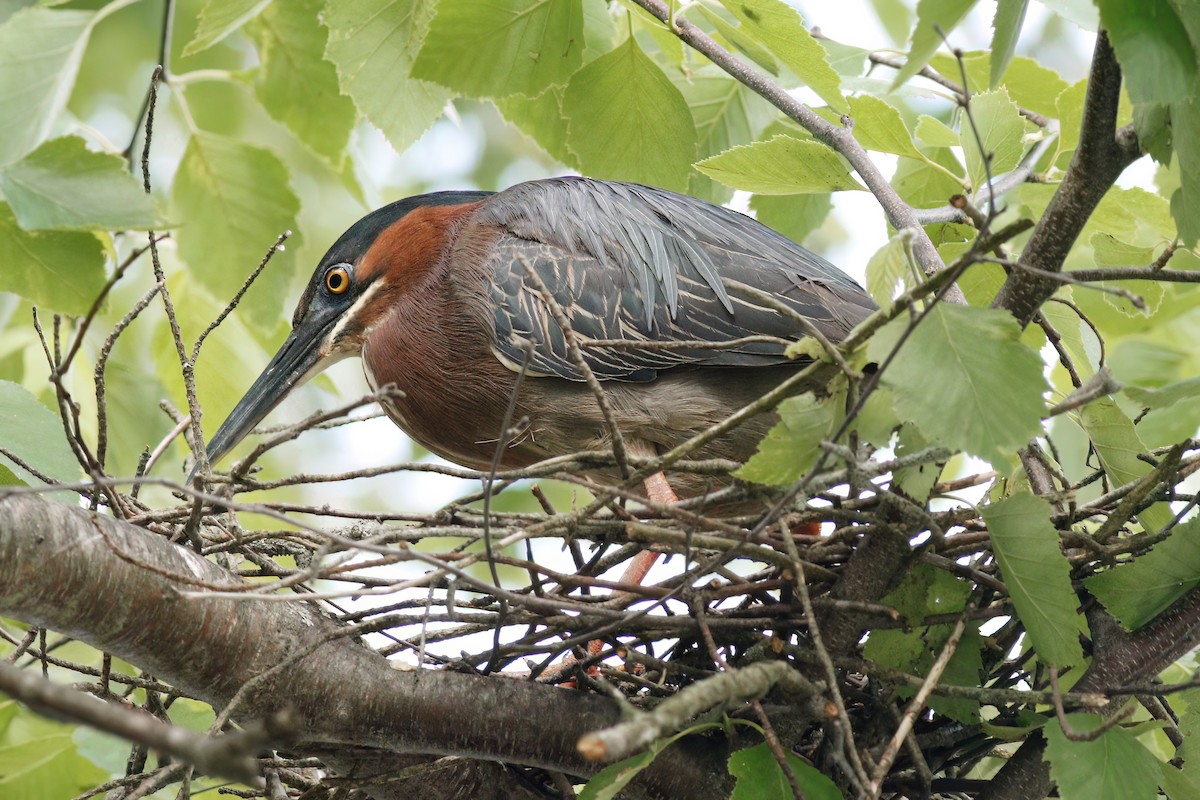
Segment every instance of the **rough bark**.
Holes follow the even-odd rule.
[[[228,599],[215,592],[203,598],[185,597],[181,591],[241,585],[240,580],[213,563],[158,536],[107,517],[29,495],[0,496],[0,614],[65,633],[130,662],[220,710],[251,681],[233,716],[238,720],[259,720],[287,708],[295,721],[293,753],[319,749],[330,764],[360,762],[362,750],[461,757],[520,763],[585,777],[598,769],[578,755],[575,742],[586,732],[617,722],[621,711],[612,699],[520,680],[427,670],[404,672],[342,632],[341,626],[314,606],[302,603]],[[639,786],[650,797],[727,797],[723,744],[695,736],[665,751],[644,774]]]

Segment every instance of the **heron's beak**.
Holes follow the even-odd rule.
[[[331,311],[326,313],[311,313],[291,332],[279,350],[207,444],[207,455],[210,464],[214,464],[230,451],[293,390],[321,371],[329,363],[327,339],[340,314]]]

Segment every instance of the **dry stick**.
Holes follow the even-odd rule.
[[[190,426],[193,443],[202,472],[208,472],[207,456],[203,446],[203,434],[200,423],[201,411],[196,393],[194,377],[194,363],[188,360],[187,354],[178,320],[159,256],[154,232],[150,231],[148,235],[154,275],[161,288],[160,292],[180,365],[190,414]],[[144,191],[148,196],[151,192],[149,160],[157,98],[157,85],[163,74],[163,65],[156,66],[152,74],[146,114],[144,143],[141,158],[141,166]],[[203,540],[199,532],[202,506],[197,498],[193,507],[192,514],[184,530],[184,534],[198,552],[203,551]]]
[[[1047,272],[1061,272],[1067,255],[1087,220],[1125,167],[1142,155],[1132,126],[1116,129],[1117,113],[1121,90],[1121,72],[1105,31],[1097,37],[1084,105],[1078,146],[1065,175],[1022,253],[1020,263]],[[1014,271],[1008,277],[993,302],[993,307],[1009,310],[1023,325],[1028,323],[1040,307],[1058,288],[1058,282],[1026,271]]]
[[[898,230],[911,229],[914,234],[914,254],[926,274],[931,275],[945,269],[945,265],[932,242],[911,207],[902,200],[853,135],[848,125],[839,127],[825,120],[806,105],[797,100],[779,85],[735,56],[700,29],[682,17],[672,17],[670,8],[660,0],[633,0],[636,4],[667,25],[670,31],[740,82],[761,96],[808,131],[817,139],[845,157],[879,202],[893,227]],[[947,298],[952,302],[965,304],[965,298],[955,286]]]
[[[34,710],[53,717],[64,717],[129,741],[141,744],[197,766],[201,771],[251,785],[256,785],[258,772],[252,754],[266,742],[262,736],[229,736],[213,739],[176,726],[166,724],[147,713],[112,703],[100,702],[77,691],[45,680],[13,666],[0,662],[0,688],[6,694],[19,700]]]
[[[1100,725],[1090,731],[1080,732],[1073,728],[1066,717],[1062,696],[1059,685],[1059,676],[1057,667],[1052,665],[1047,668],[1056,717],[1064,735],[1069,740],[1075,742],[1089,742],[1095,740],[1130,716],[1137,708],[1132,704],[1126,705],[1119,713],[1106,717]]]
[[[222,323],[237,306],[245,294],[270,262],[275,253],[284,250],[286,240],[292,235],[292,231],[288,230],[278,236],[277,240],[268,249],[258,265],[246,279],[230,301],[214,320],[204,330],[198,337],[193,349],[191,360],[193,364],[197,361],[203,344],[208,336]]]
[[[966,629],[966,618],[960,618],[953,629],[942,650],[932,666],[922,685],[905,710],[900,723],[880,758],[870,785],[869,796],[874,800],[878,800],[882,793],[884,781],[903,743],[911,733],[916,718],[923,710],[931,694],[949,663]]]
[[[148,306],[155,296],[163,287],[163,283],[157,283],[144,294],[114,327],[100,349],[93,372],[93,379],[97,408],[97,433],[96,458],[102,470],[106,463],[108,427],[107,418],[105,372],[108,358],[118,338],[140,313]]]
[[[717,673],[706,679],[688,686],[664,700],[651,711],[637,715],[634,719],[584,735],[578,742],[578,751],[591,761],[614,761],[645,748],[658,739],[679,732],[705,711],[728,704],[745,702],[762,697],[776,685],[797,696],[810,700],[820,695],[820,687],[801,676],[790,664],[780,661],[761,661],[736,670]]]
[[[751,703],[764,733],[764,737],[781,770],[785,775],[795,800],[805,800],[797,779],[775,730],[759,699],[755,698]],[[700,595],[693,597],[693,613],[711,657],[723,673],[731,669],[717,647],[710,628],[705,620],[704,602]]]
[[[856,785],[859,792],[865,792],[871,780],[865,768],[855,742],[852,724],[839,685],[839,677],[830,653],[825,648],[809,591],[803,563],[800,558],[794,540],[785,535],[784,540],[796,571],[795,587],[799,593],[814,652],[825,673],[828,688],[836,710],[835,725],[841,730],[844,750],[851,768],[846,774]]]

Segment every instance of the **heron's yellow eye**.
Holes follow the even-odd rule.
[[[346,267],[339,265],[333,267],[327,271],[324,277],[324,283],[325,287],[331,294],[338,295],[342,294],[347,291],[350,285],[350,276]]]

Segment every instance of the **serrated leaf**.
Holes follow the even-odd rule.
[[[729,800],[791,800],[795,796],[786,776],[768,745],[764,743],[739,750],[730,755],[728,763],[729,772],[738,780]],[[806,800],[842,800],[842,796],[836,785],[818,770],[791,753],[786,753],[788,764]]]
[[[342,163],[351,131],[357,122],[357,110],[349,97],[341,94],[336,68],[323,58],[329,36],[317,17],[323,5],[322,0],[287,0],[272,4],[247,26],[247,32],[256,43],[261,65],[254,75],[255,96],[272,117],[282,123],[301,141],[336,167]]]
[[[883,375],[883,382],[893,389],[898,417],[914,422],[929,439],[1000,464],[1039,431],[1044,406],[1042,394],[1046,386],[1040,356],[1020,342],[1020,330],[1014,318],[1002,311],[938,304],[915,329]],[[887,356],[909,323],[907,319],[897,319],[880,330],[868,345],[868,356],[879,361]]]
[[[777,61],[771,53],[741,28],[733,26],[714,10],[704,5],[697,5],[693,7],[700,12],[714,28],[718,34],[737,50],[749,58],[765,70],[773,75],[778,75],[779,70]]]
[[[971,118],[975,123],[974,130],[966,118],[962,121],[960,137],[969,177],[975,189],[985,186],[989,175],[994,178],[1013,169],[1019,162],[1023,152],[1024,121],[1005,89],[999,89],[975,95],[971,100]]]
[[[747,463],[735,472],[735,476],[750,482],[773,485],[785,485],[793,482],[813,467],[821,451],[820,443],[834,432],[843,415],[844,390],[818,398],[811,391],[785,400],[777,407],[780,420],[760,443],[756,452]]]
[[[218,43],[256,16],[269,4],[271,0],[208,0],[200,11],[199,22],[194,36],[181,53],[185,57],[196,54]]]
[[[1152,470],[1151,465],[1140,459],[1138,455],[1147,455],[1148,451],[1140,439],[1132,421],[1111,397],[1103,397],[1088,404],[1079,412],[1079,422],[1091,440],[1101,464],[1113,486],[1118,487],[1139,479]],[[1146,531],[1156,532],[1171,521],[1173,515],[1168,504],[1157,503],[1140,512],[1138,519]]]
[[[50,140],[19,160],[0,169],[0,186],[22,228],[29,230],[144,230],[162,226],[166,223],[158,213],[154,202],[130,173],[124,160],[117,156],[88,150],[83,139],[71,136]]]
[[[352,99],[359,112],[381,131],[397,151],[402,151],[434,123],[451,97],[443,86],[409,77],[412,62],[424,39],[433,13],[434,0],[328,0],[322,19],[330,33],[324,56],[336,66],[342,92]]]
[[[915,130],[915,134],[921,141],[930,146],[937,147],[953,147],[959,145],[959,134],[939,120],[923,113],[918,119],[918,123]]]
[[[829,62],[828,55],[819,42],[810,34],[798,12],[791,6],[780,0],[721,0],[722,4],[738,19],[743,29],[763,44],[831,107],[839,112],[847,110],[840,88],[840,78]]]
[[[1079,640],[1078,599],[1071,585],[1069,565],[1061,550],[1058,533],[1050,522],[1051,508],[1045,500],[1023,491],[986,506],[982,515],[987,523],[993,551],[1016,610],[1041,661],[1061,668],[1082,665],[1083,655]]]
[[[816,142],[800,140],[787,135],[778,135],[769,140],[737,147],[697,163],[696,168],[713,179],[733,188],[763,194],[799,194],[861,189],[837,155],[827,147]]]
[[[1008,91],[1012,100],[1020,106],[1051,117],[1056,116],[1057,112],[1055,102],[1057,98],[1069,86],[1056,72],[1027,57],[1019,56],[1013,58],[1003,76],[1003,84]]]
[[[0,165],[9,163],[26,154],[48,135],[69,99],[95,16],[94,12],[52,10],[41,8],[27,8],[13,14],[0,28]]]
[[[1133,266],[1148,266],[1154,259],[1154,248],[1136,245],[1119,239],[1111,234],[1099,231],[1092,234],[1089,240],[1094,256],[1095,264],[1100,267]]]
[[[596,177],[630,180],[682,190],[686,187],[695,149],[696,133],[691,114],[681,93],[631,37],[618,47],[585,66],[572,76],[563,98],[563,112],[568,124],[568,145],[585,172]]]
[[[975,4],[976,0],[920,0],[917,6],[917,23],[912,34],[912,42],[908,57],[893,83],[893,89],[901,85],[915,75],[927,64],[942,42],[942,34],[948,35],[970,10]]]
[[[38,402],[36,398],[19,384],[0,380],[0,447],[48,477],[63,482],[73,482],[79,479],[80,467],[65,437],[63,423],[59,416]],[[29,486],[45,485],[29,471],[0,454],[0,462],[6,465]]]
[[[952,176],[963,173],[963,167],[949,148],[938,148],[927,153],[926,157],[920,160],[901,157],[897,159],[897,167],[891,182],[894,188],[906,202],[918,208],[930,208],[942,206],[948,203],[951,197],[964,191],[963,181]],[[939,169],[936,165],[941,165],[945,169]]]
[[[567,147],[567,129],[562,118],[562,88],[551,88],[536,97],[515,94],[493,100],[503,117],[518,128],[554,159],[575,170],[579,170],[578,159]]]
[[[896,108],[877,98],[869,95],[860,95],[849,99],[850,113],[854,120],[854,135],[865,149],[917,158],[923,157],[913,143],[912,136]]]
[[[682,93],[694,120],[700,157],[707,157],[727,150],[731,147],[751,143],[776,116],[777,111],[762,98],[740,82],[715,69],[700,69],[676,83]]]
[[[1108,32],[1114,50],[1120,62],[1125,85],[1133,103],[1159,102],[1168,103],[1195,96],[1197,76],[1196,54],[1182,21],[1168,0],[1142,0],[1132,3],[1121,0],[1096,0],[1103,28]]]
[[[754,194],[750,200],[750,207],[754,212],[758,221],[787,236],[798,243],[803,243],[808,235],[822,226],[833,206],[830,194],[780,195],[768,195]]]
[[[287,169],[272,152],[228,138],[197,131],[189,141],[173,185],[172,199],[177,216],[182,222],[177,234],[179,252],[200,281],[218,298],[231,298],[281,233],[295,229],[299,202],[289,185]],[[264,330],[272,330],[283,313],[282,301],[294,268],[293,249],[277,253],[250,292],[253,299],[241,305],[248,318]],[[290,245],[299,245],[294,235]]]
[[[1106,731],[1093,741],[1073,741],[1067,738],[1060,724],[1052,722],[1043,729],[1047,742],[1046,757],[1050,764],[1051,778],[1057,783],[1060,797],[1064,800],[1155,800],[1161,771],[1158,760],[1130,733],[1117,726]],[[1095,730],[1105,721],[1099,714],[1066,714],[1066,720],[1073,730],[1085,733]]]
[[[901,231],[894,236],[869,259],[866,269],[866,284],[868,292],[878,305],[884,305],[894,299],[898,292],[906,288],[913,273],[908,251],[912,237],[911,232]]]
[[[991,48],[990,87],[995,87],[1005,72],[1013,56],[1028,5],[1028,0],[998,0],[997,10],[993,22],[994,31]]]
[[[1085,580],[1085,585],[1100,601],[1128,630],[1135,630],[1146,624],[1184,595],[1200,584],[1200,520],[1191,520],[1177,526],[1168,538],[1134,560],[1097,574]]]
[[[467,3],[452,0],[440,2],[422,48],[413,65],[412,77],[437,83],[470,96],[501,96],[511,94],[537,95],[552,85],[561,85],[581,66],[583,54],[583,16],[580,0],[518,0],[502,3]]]
[[[69,315],[80,316],[88,310],[104,284],[105,251],[102,241],[91,233],[62,231],[29,232],[20,228],[10,207],[0,202],[0,290],[20,295],[36,305]]]

